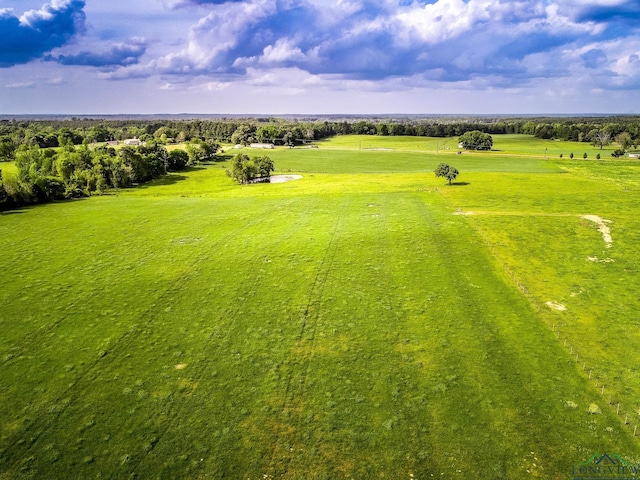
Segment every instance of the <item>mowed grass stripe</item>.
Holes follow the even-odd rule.
[[[634,419],[640,405],[635,393],[640,386],[640,381],[632,360],[640,345],[638,330],[638,309],[634,285],[629,280],[629,275],[637,271],[637,230],[640,226],[636,220],[610,216],[614,242],[612,249],[607,249],[597,226],[577,215],[558,218],[541,218],[524,216],[498,217],[483,215],[469,218],[490,240],[500,262],[504,262],[511,271],[517,272],[520,281],[527,289],[549,328],[559,333],[562,342],[567,341],[567,348],[580,358],[576,369],[587,375],[592,370],[592,387],[599,392],[604,384],[607,403],[622,404],[623,412],[630,413]],[[564,305],[565,311],[557,311],[547,306],[546,301]],[[545,238],[544,245],[530,238]],[[595,387],[597,377],[599,387]]]
[[[437,208],[428,218],[434,235],[428,239],[436,244],[441,254],[433,267],[436,272],[449,271],[448,279],[440,283],[451,290],[440,310],[444,321],[449,320],[448,344],[445,350],[448,359],[442,366],[460,364],[459,375],[466,386],[460,391],[465,398],[480,403],[480,417],[471,422],[469,439],[477,443],[467,446],[470,458],[482,451],[499,451],[506,455],[501,466],[509,476],[520,476],[526,473],[514,467],[526,465],[531,449],[541,461],[529,460],[543,468],[561,468],[564,462],[571,462],[570,454],[563,458],[548,440],[551,434],[568,444],[596,446],[601,441],[597,435],[588,435],[589,417],[584,413],[590,401],[602,402],[593,391],[584,392],[586,382],[571,369],[571,361],[565,351],[551,341],[552,335],[538,319],[524,297],[510,284],[505,285],[502,275],[494,270],[491,260],[480,241],[469,228],[466,217],[453,217],[443,208]],[[452,427],[451,415],[443,415],[441,424],[444,430],[437,445],[442,446],[449,437],[444,433]],[[499,462],[495,457],[486,467],[490,468],[487,476],[500,476]],[[574,398],[581,411],[577,416],[568,409],[565,402]],[[494,433],[488,437],[479,418],[487,418]],[[627,451],[633,453],[635,445],[628,436]],[[487,460],[480,455],[473,463],[480,465]],[[616,432],[628,435],[618,422]],[[558,427],[557,421],[562,418],[567,428]],[[434,318],[429,326],[445,323]],[[455,313],[447,319],[447,314],[452,307]],[[566,383],[561,386],[556,383],[560,377]],[[487,439],[485,448],[476,448],[484,443]],[[460,451],[459,444],[451,450]],[[476,381],[470,380],[473,375],[477,376]]]
[[[637,190],[629,171],[639,167],[627,161],[587,161],[561,162],[572,173],[558,176],[552,184],[540,176],[512,177],[483,174],[480,182],[473,182],[473,189],[441,189],[451,204],[473,214],[466,220],[481,232],[495,255],[498,268],[505,269],[506,276],[515,276],[548,326],[578,361],[575,369],[585,377],[591,376],[591,389],[604,394],[601,401],[609,410],[620,411],[621,418],[627,418],[633,431],[640,405],[636,393],[640,387],[640,378],[635,367],[640,340],[638,333],[638,311],[636,276],[640,259],[637,211]],[[587,214],[599,216],[607,220],[613,240],[610,249],[605,243],[596,223],[582,217]],[[566,310],[558,311],[548,306],[547,301],[562,305]]]
[[[124,398],[121,403],[129,403],[131,415],[135,412],[135,419],[144,423],[152,415],[142,415],[137,404],[138,399],[132,392],[144,396],[149,395],[155,398],[156,406],[158,401],[173,401],[175,385],[157,389],[153,392],[146,391],[145,385],[154,384],[154,377],[163,378],[167,376],[167,370],[171,371],[173,366],[162,362],[163,356],[176,354],[183,339],[186,327],[181,325],[178,336],[171,332],[177,328],[176,320],[184,318],[187,324],[194,320],[185,318],[190,310],[200,323],[205,318],[210,318],[215,326],[213,331],[215,347],[213,351],[205,344],[199,346],[203,349],[199,356],[207,352],[213,357],[206,356],[199,362],[205,365],[221,351],[225,354],[221,356],[223,369],[214,369],[214,381],[217,387],[219,382],[226,386],[226,382],[237,384],[237,373],[233,371],[224,373],[224,362],[229,360],[229,355],[235,359],[236,348],[231,346],[237,341],[233,337],[237,321],[239,330],[238,335],[242,337],[247,324],[241,321],[248,305],[254,306],[258,302],[261,308],[274,305],[278,308],[284,308],[288,315],[294,317],[298,316],[306,301],[290,305],[287,299],[280,300],[285,304],[273,303],[269,299],[273,292],[262,284],[262,273],[255,276],[250,272],[266,270],[272,263],[285,261],[289,271],[286,277],[299,282],[304,279],[303,273],[305,265],[312,259],[304,255],[304,249],[300,250],[302,265],[288,253],[291,243],[287,241],[291,234],[277,234],[285,226],[290,232],[307,231],[315,237],[320,237],[324,234],[304,224],[307,214],[306,209],[295,211],[286,208],[281,215],[266,215],[266,211],[271,211],[276,204],[269,202],[264,213],[253,209],[255,219],[262,219],[263,228],[267,229],[272,240],[256,248],[254,234],[248,231],[232,239],[197,268],[206,269],[206,274],[191,273],[192,278],[182,290],[174,293],[174,298],[167,298],[166,302],[170,308],[148,325],[140,335],[140,341],[119,355],[111,354],[113,366],[102,365],[106,378],[110,378],[109,371],[115,372],[134,371],[140,366],[154,373],[148,378],[138,373],[139,378],[124,378],[120,381],[109,381],[106,385],[93,386],[82,395],[88,398],[94,398],[96,391],[102,396],[94,403],[78,404],[56,422],[60,424],[70,423],[75,419],[90,417],[92,411],[101,410],[98,406],[108,398]],[[171,438],[164,444],[162,435],[158,435],[158,429],[153,428],[147,439],[136,444],[134,448],[126,448],[132,442],[120,437],[130,430],[121,426],[116,427],[118,420],[101,418],[108,426],[107,430],[114,432],[106,443],[115,447],[114,451],[106,450],[110,455],[103,459],[93,458],[92,463],[101,460],[109,461],[104,468],[117,470],[120,457],[127,459],[122,468],[131,468],[132,463],[148,452],[141,451],[144,445],[153,445],[157,443],[160,450],[164,448],[174,452],[176,447]],[[179,419],[178,431],[186,424],[180,413],[171,407],[162,414],[162,421],[175,422]],[[271,284],[278,289],[284,289],[291,294],[296,288],[295,284],[281,284],[283,278],[279,276],[271,277]],[[184,361],[188,366],[189,384],[198,385],[198,377],[194,378],[193,371],[199,369],[198,362]],[[193,311],[194,294],[200,294],[203,311]],[[259,342],[252,336],[243,340],[251,342],[250,351],[260,350]],[[167,457],[166,462],[177,461],[180,472],[185,466],[178,460],[179,455],[175,454]],[[262,312],[267,323],[271,323],[273,318],[278,316],[273,312]],[[224,413],[225,422],[233,420],[233,412],[227,412],[223,411],[217,414]],[[95,431],[104,433],[105,424],[95,420],[98,425]],[[206,282],[198,290],[194,291],[194,284],[200,281]],[[232,392],[223,389],[220,393],[227,399]],[[146,431],[141,425],[135,424],[135,431]],[[97,444],[105,444],[104,438],[95,438]],[[171,351],[171,338],[175,341],[175,351]],[[215,264],[218,272],[214,275],[210,270]],[[215,296],[216,302],[207,301],[208,296]],[[225,405],[226,401],[220,401],[216,408]],[[218,279],[214,285],[209,282],[211,278]],[[291,222],[291,216],[295,219],[297,214],[298,222]],[[211,431],[203,432],[209,439]],[[251,255],[242,255],[246,249]],[[239,258],[245,258],[242,262],[237,264]],[[207,312],[213,306],[217,307],[213,311]],[[252,279],[250,283],[243,281],[248,278]],[[223,347],[230,343],[229,350]],[[181,358],[175,358],[175,363],[179,362]],[[227,460],[226,465],[235,463]],[[165,371],[157,371],[160,366]],[[203,207],[211,204],[207,201]],[[329,216],[332,211],[325,211]],[[41,443],[47,444],[44,438]],[[281,201],[277,205],[284,206]],[[163,325],[163,317],[167,323]],[[242,279],[235,282],[234,278]],[[198,345],[193,346],[198,351]],[[279,281],[277,286],[272,284]],[[114,418],[121,419],[121,415]]]
[[[20,354],[28,347],[38,346],[38,355],[44,356],[43,364],[53,365],[60,361],[59,371],[81,371],[85,361],[92,363],[94,359],[107,355],[111,348],[138,326],[151,320],[156,303],[183,281],[198,259],[180,245],[188,241],[198,242],[196,238],[177,233],[175,225],[181,223],[175,219],[190,215],[189,209],[176,209],[176,217],[163,217],[157,225],[145,225],[144,220],[139,226],[140,215],[139,204],[131,206],[138,212],[130,225],[121,223],[117,216],[111,215],[111,222],[106,223],[108,232],[114,234],[118,228],[127,229],[133,226],[135,241],[142,232],[137,230],[151,228],[156,232],[163,231],[162,236],[154,238],[153,232],[146,232],[147,243],[157,241],[162,246],[151,254],[148,248],[126,242],[138,255],[130,255],[134,260],[124,262],[122,269],[103,275],[93,267],[101,264],[106,256],[108,261],[123,260],[113,258],[120,253],[112,251],[113,243],[107,243],[105,256],[85,255],[83,232],[76,239],[72,236],[57,237],[59,242],[70,244],[69,253],[72,261],[79,258],[86,262],[88,266],[82,265],[83,271],[95,273],[91,281],[97,286],[91,289],[89,298],[84,298],[86,276],[74,277],[68,293],[71,302],[66,308],[70,313],[56,321],[57,331],[39,330],[13,344],[4,358],[5,362],[20,363]],[[29,306],[36,309],[49,306],[47,302],[36,302],[25,308],[3,311],[8,322],[32,314],[34,318],[40,318],[41,312],[30,313]],[[67,359],[57,349],[55,358],[46,357],[52,343],[59,344],[61,337],[69,347],[69,355],[76,357]],[[75,231],[81,232],[92,231],[105,223],[95,218],[104,219],[98,212],[85,225],[76,227]],[[105,299],[95,298],[97,292],[106,293],[115,287],[116,282],[122,290],[117,293],[125,298],[123,302],[118,296],[105,295]],[[101,334],[107,336],[93,351],[89,351],[87,338],[100,338]],[[16,276],[24,276],[26,271],[35,278],[41,277],[41,273],[32,269],[22,271],[13,269]],[[145,265],[152,262],[155,277],[151,282],[145,271]],[[136,294],[136,287],[142,283],[149,289],[142,295]],[[119,305],[127,310],[111,310],[112,305]],[[5,368],[5,375],[13,374],[12,368]],[[65,360],[76,360],[76,364],[61,363]],[[239,228],[247,228],[247,224],[238,222]],[[120,245],[122,249],[122,238],[116,234]],[[63,320],[68,321],[69,325],[60,326]],[[45,234],[48,239],[57,236]],[[46,257],[42,263],[46,269]],[[119,321],[119,317],[124,317],[124,321]],[[93,248],[100,250],[94,243]],[[149,211],[143,208],[147,215]]]
[[[157,304],[153,304],[153,308],[144,311],[142,316],[138,318],[134,317],[128,319],[133,326],[128,330],[121,334],[118,328],[121,325],[116,325],[107,318],[100,326],[110,325],[113,334],[117,332],[120,336],[110,338],[111,342],[106,349],[99,352],[97,350],[89,352],[89,357],[91,361],[87,367],[84,361],[80,361],[78,365],[70,365],[64,368],[60,367],[60,370],[72,378],[72,382],[68,387],[61,385],[64,389],[71,390],[70,396],[78,395],[79,388],[77,384],[85,375],[87,371],[92,369],[98,365],[98,362],[105,363],[101,359],[106,356],[117,356],[118,354],[114,350],[118,348],[128,350],[131,346],[132,340],[125,343],[120,342],[127,337],[144,330],[144,327],[154,323],[154,316],[158,314],[153,312]],[[155,285],[144,282],[138,286],[143,289],[136,292],[131,292],[132,296],[143,303],[148,299],[152,299],[157,302],[164,301],[166,305],[171,305],[175,300],[176,295],[183,293],[184,287],[177,282],[184,282],[187,276],[198,273],[193,271],[194,263],[197,263],[198,257],[189,256],[189,261],[190,265],[185,265],[185,268],[177,270],[183,275],[175,279],[169,284],[164,286],[165,290],[159,294],[155,290]],[[3,378],[8,384],[8,388],[2,390],[7,396],[21,394],[22,389],[30,390],[31,382],[18,381],[22,373],[13,365],[5,365],[3,371],[4,375]],[[70,400],[61,396],[68,394],[54,391],[56,390],[50,390],[40,397],[41,402],[46,403],[43,408],[47,407],[57,413],[67,407]],[[77,335],[81,338],[92,339],[92,335],[96,335],[95,324],[86,322],[76,322],[73,328],[81,329],[85,335]],[[248,216],[244,219],[247,223],[240,221],[236,224],[239,228],[226,236],[228,242],[233,236],[237,236],[238,232],[249,227],[248,226],[260,220],[259,216]],[[193,249],[193,245],[185,244],[184,240],[190,238],[180,235],[174,238],[170,237],[165,240],[168,242],[174,244],[176,239],[180,245],[179,249]],[[44,382],[44,377],[39,381],[37,377],[37,372],[30,373],[30,380],[41,386]],[[38,409],[36,404],[32,404],[30,410],[28,417],[30,418],[37,417]],[[16,363],[18,368],[22,364],[27,363],[27,359],[22,358],[18,358],[12,363]],[[40,356],[46,353],[49,349],[45,348],[42,350],[37,350],[36,359]],[[188,216],[190,212],[180,208],[181,216],[187,215]],[[79,349],[83,350],[87,350],[87,345],[84,341],[82,345]],[[10,402],[3,402],[3,406],[15,405]],[[164,234],[172,232],[171,228],[166,228]],[[59,362],[65,361],[65,358],[55,358]],[[213,244],[214,251],[221,246]],[[127,312],[130,318],[136,312]],[[35,359],[31,355],[28,361],[32,361]],[[94,376],[90,376],[88,380],[90,383]],[[40,420],[44,420],[47,416],[43,415]],[[47,359],[47,363],[55,360],[53,359]],[[101,365],[99,370],[104,371],[103,366]],[[45,376],[45,370],[40,371]],[[8,443],[14,443],[10,439]],[[151,227],[158,227],[158,224]],[[11,381],[14,377],[15,372],[15,380]],[[145,287],[150,290],[144,290]],[[222,239],[226,238],[222,235]],[[171,261],[175,261],[174,257]],[[161,297],[169,297],[164,299]],[[78,345],[74,348],[78,349]],[[14,414],[8,413],[10,416]],[[10,433],[5,431],[5,434]],[[50,362],[49,366],[52,367]]]
[[[316,336],[317,323],[321,310],[325,288],[330,277],[333,273],[334,262],[342,260],[336,259],[337,249],[336,243],[342,235],[342,223],[350,205],[350,197],[345,197],[336,202],[335,219],[323,258],[319,262],[309,294],[308,302],[304,310],[300,332],[295,347],[297,355],[286,381],[286,386],[283,397],[283,403],[278,414],[281,420],[274,425],[276,435],[271,444],[272,452],[262,458],[263,470],[274,476],[280,476],[287,472],[289,459],[288,452],[293,448],[289,439],[291,431],[286,425],[289,417],[299,412],[299,398],[304,394],[311,358],[313,352]]]

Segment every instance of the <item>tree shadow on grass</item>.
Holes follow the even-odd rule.
[[[0,216],[6,216],[27,213],[29,210],[40,207],[50,205],[64,204],[74,202],[81,202],[85,201],[91,197],[78,197],[76,198],[70,198],[58,199],[34,203],[28,204],[29,205],[13,206],[9,207],[5,206],[0,207],[0,211]],[[1,208],[6,208],[3,211]]]
[[[220,154],[216,155],[217,160],[214,162],[212,163],[221,163],[229,161],[231,161],[235,155],[236,154],[228,154],[224,153],[226,154]]]
[[[205,170],[205,167],[187,167],[177,172],[171,172],[161,177],[142,184],[134,185],[134,189],[144,189],[152,187],[173,185],[177,183],[187,179],[187,176],[181,174],[183,173],[194,172]]]
[[[466,186],[471,184],[468,182],[453,182],[449,185],[446,186]]]
[[[132,187],[134,189],[147,189],[152,187],[173,185],[177,183],[187,179],[186,175],[182,175],[173,173],[165,175],[159,178],[143,184],[139,184]]]
[[[0,211],[0,216],[7,216],[12,215],[25,213],[24,210],[24,208],[19,208],[12,210]]]

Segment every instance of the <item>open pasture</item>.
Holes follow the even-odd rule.
[[[267,155],[275,161],[277,170],[318,173],[404,173],[413,172],[432,173],[437,163],[444,162],[454,164],[460,171],[521,172],[533,173],[558,172],[559,168],[553,163],[539,161],[544,159],[544,146],[539,150],[533,149],[525,155],[501,152],[492,152],[490,156],[477,152],[464,152],[458,154],[457,139],[451,138],[395,137],[361,136],[344,136],[316,143],[319,148],[298,147],[291,149],[284,147],[263,151],[248,148],[240,151],[250,155]],[[436,144],[453,145],[449,150],[442,149],[436,150]],[[230,158],[239,151],[227,148],[226,155]],[[511,141],[507,139],[506,146],[511,145]]]
[[[119,194],[47,205],[0,214],[0,331],[0,478],[7,478],[330,478],[569,478],[572,469],[597,453],[617,454],[630,461],[640,462],[640,445],[633,435],[640,405],[637,275],[640,266],[637,167],[630,161],[545,160],[536,149],[517,148],[518,139],[495,137],[496,152],[456,155],[430,151],[358,151],[327,142],[318,149],[277,149],[270,153],[278,171],[303,173],[304,179],[284,184],[233,185],[220,164],[195,168]],[[459,184],[449,187],[432,172],[442,160],[460,169]],[[610,247],[597,224],[585,214],[609,220]]]
[[[317,142],[318,147],[341,150],[379,152],[388,152],[399,151],[434,154],[455,154],[459,151],[458,144],[458,137],[401,137],[358,135],[350,135],[348,136],[340,136]],[[574,152],[574,157],[582,159],[583,154],[587,153],[589,158],[594,159],[599,152],[603,158],[611,158],[611,154],[616,148],[611,145],[602,149],[585,143],[555,140],[543,140],[530,135],[494,135],[494,145],[492,155],[496,157],[496,153],[523,156],[532,156],[539,159],[547,157],[558,159],[560,154],[567,158]]]

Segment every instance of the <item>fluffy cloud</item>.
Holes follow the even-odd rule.
[[[146,41],[139,39],[134,39],[129,43],[119,43],[112,46],[107,51],[82,51],[76,54],[62,55],[48,55],[44,59],[56,61],[64,65],[72,65],[102,67],[125,66],[137,64],[140,58],[145,52],[147,48]]]
[[[640,50],[612,48],[613,43],[635,45],[640,35],[627,24],[640,18],[640,7],[620,0],[349,0],[165,0],[166,6],[205,15],[191,27],[185,47],[143,63],[137,63],[138,56],[115,51],[106,55],[111,65],[120,65],[108,78],[164,76],[203,77],[219,82],[244,79],[254,85],[274,78],[270,71],[294,71],[335,81],[378,81],[400,78],[416,83],[451,82],[516,87],[532,83],[534,79],[572,77],[577,73],[604,82],[605,71],[621,85],[632,84],[628,77],[637,72],[633,58]],[[96,65],[100,60],[88,54],[64,61]],[[265,80],[256,79],[256,72],[263,72]],[[119,52],[126,61],[117,62]]]
[[[568,67],[549,66],[549,70],[528,68],[527,58],[542,55],[559,55],[565,48],[578,48],[598,38],[609,39],[616,35],[608,27],[614,16],[610,13],[619,6],[616,0],[587,1],[561,0],[552,3],[547,0],[496,1],[492,0],[380,1],[360,0],[253,0],[244,2],[215,0],[169,0],[172,7],[197,6],[211,12],[191,28],[187,47],[146,64],[122,69],[115,75],[121,78],[161,74],[222,76],[233,75],[247,76],[248,69],[279,68],[295,68],[313,75],[336,75],[344,79],[377,80],[386,78],[422,76],[426,80],[457,82],[483,77],[502,77],[516,83],[547,75],[569,74]],[[598,61],[592,52],[580,60],[580,65],[595,65]],[[639,8],[626,5],[626,11],[633,15]]]
[[[4,9],[0,10],[0,30],[2,34],[2,46],[0,50],[0,67],[9,67],[19,64],[26,63],[57,47],[64,45],[75,35],[83,32],[85,27],[84,0],[53,0],[38,10],[29,10],[19,17],[15,16],[12,10]]]

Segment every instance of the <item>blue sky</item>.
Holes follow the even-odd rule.
[[[640,113],[640,2],[611,0],[215,0],[0,0],[0,114],[36,113],[166,113],[297,114],[472,113]]]

